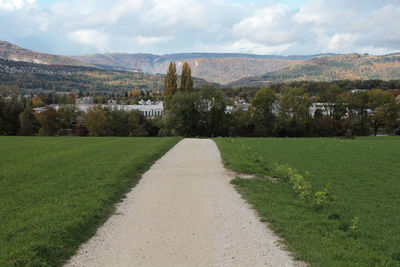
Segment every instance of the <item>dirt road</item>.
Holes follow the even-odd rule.
[[[261,266],[291,266],[296,265],[287,252],[277,246],[277,238],[259,219],[255,213],[245,202],[229,183],[230,178],[223,167],[218,149],[213,141],[201,139],[184,139],[153,165],[151,169],[145,174],[139,184],[129,193],[124,201],[118,205],[117,212],[100,228],[95,236],[81,247],[78,253],[67,264],[67,266]]]

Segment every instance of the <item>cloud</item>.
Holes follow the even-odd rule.
[[[367,1],[345,1],[341,0],[337,1],[311,0],[297,12],[293,18],[298,25],[307,24],[309,31],[315,34],[315,43],[319,43],[326,52],[355,52],[386,51],[386,53],[398,50],[400,46],[400,24],[397,18],[400,14],[400,6],[398,1],[385,0],[379,1],[365,0]],[[392,4],[397,1],[397,5]]]
[[[264,45],[277,46],[281,46],[285,44],[289,44],[295,42],[296,39],[301,39],[299,28],[293,21],[292,18],[295,13],[295,11],[288,6],[280,4],[276,5],[271,5],[259,10],[256,10],[253,15],[245,18],[233,26],[233,33],[240,38],[245,38]]]
[[[156,37],[148,37],[138,36],[137,38],[137,42],[141,45],[150,45],[158,43],[164,43],[170,40],[172,38],[164,36]]]
[[[107,51],[114,52],[144,52],[161,54],[179,52],[238,52],[264,54],[311,54],[325,52],[358,52],[389,53],[399,50],[400,44],[400,4],[398,0],[339,0],[335,1],[319,0],[297,1],[295,5],[289,4],[295,1],[270,0],[266,1],[196,0],[120,0],[113,1],[101,0],[61,0],[47,6],[40,5],[33,0],[0,0],[0,31],[4,40],[23,44],[28,48],[55,53],[70,54],[95,53]]]
[[[98,49],[99,51],[104,52],[108,50],[109,50],[109,40],[106,34],[103,33],[92,29],[87,29],[85,30],[78,30],[73,32],[69,34],[70,39],[74,41],[82,44],[92,46]]]
[[[328,45],[328,50],[332,52],[336,52],[346,47],[350,47],[354,44],[357,39],[357,36],[352,34],[346,33],[341,33],[339,34],[335,34],[331,39]]]
[[[265,45],[255,42],[250,41],[245,39],[241,39],[243,40],[236,41],[230,44],[222,46],[217,49],[220,52],[242,53],[259,54],[278,54],[289,49],[290,48],[292,44],[270,45]]]
[[[0,9],[3,9],[9,11],[17,10],[21,9],[27,4],[32,4],[36,1],[34,0],[0,0]]]

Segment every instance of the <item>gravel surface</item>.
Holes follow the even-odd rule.
[[[294,261],[285,250],[279,247],[279,239],[259,219],[254,210],[249,207],[229,182],[231,178],[222,165],[219,151],[214,141],[201,139],[184,139],[154,164],[149,171],[144,174],[139,184],[128,194],[126,199],[118,205],[116,214],[109,218],[105,224],[99,228],[96,235],[80,247],[78,252],[65,266],[292,266],[303,265]]]

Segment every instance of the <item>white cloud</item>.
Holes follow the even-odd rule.
[[[323,0],[308,0],[301,6],[291,6],[289,1],[273,0],[252,2],[221,0],[137,0],[118,0],[114,1],[100,0],[61,0],[44,8],[33,0],[0,0],[0,31],[4,40],[25,44],[33,44],[27,48],[33,48],[40,45],[42,51],[70,54],[93,53],[106,51],[121,52],[147,52],[161,54],[166,53],[199,51],[200,52],[242,52],[262,54],[278,53],[283,54],[309,54],[325,52],[358,52],[371,51],[377,53],[381,51],[393,52],[400,49],[400,0],[339,0],[335,1]]]
[[[295,26],[290,20],[293,12],[287,5],[271,5],[260,10],[256,10],[254,14],[245,18],[233,26],[233,33],[238,37],[252,40],[261,43],[266,43],[270,45],[281,45],[290,42],[292,38],[296,35]]]
[[[172,38],[170,37],[163,36],[159,37],[148,37],[138,36],[137,39],[138,44],[143,45],[150,45],[160,43],[164,43],[170,40]]]
[[[106,34],[103,33],[92,29],[87,29],[85,30],[78,30],[73,32],[69,34],[70,39],[74,41],[82,44],[91,46],[96,47],[99,51],[104,52],[108,50],[109,50],[109,40]]]
[[[23,8],[26,4],[32,4],[36,1],[34,0],[0,0],[0,9],[3,9],[8,11],[19,10]]]
[[[352,47],[357,39],[357,36],[353,34],[346,33],[343,33],[339,34],[335,34],[331,39],[328,46],[328,51],[333,52],[339,52],[346,48],[351,47]]]
[[[262,43],[253,42],[248,40],[242,39],[243,40],[239,40],[227,45],[220,46],[216,49],[220,52],[240,53],[261,54],[278,54],[290,48],[292,44],[288,44],[274,45],[270,46],[261,44]]]
[[[144,1],[142,0],[120,0],[109,10],[106,11],[107,15],[105,18],[108,22],[109,23],[116,23],[122,17],[133,13],[136,14],[141,11],[141,10],[144,6]]]

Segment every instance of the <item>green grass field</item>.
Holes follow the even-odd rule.
[[[351,140],[320,138],[300,139],[249,138],[225,139],[219,138],[215,140],[221,151],[226,167],[239,172],[256,173],[258,178],[250,179],[236,179],[232,182],[243,196],[253,205],[260,215],[279,235],[285,238],[288,249],[295,252],[297,259],[304,260],[314,266],[400,266],[400,137],[379,137],[377,138],[359,138]],[[273,183],[269,180],[261,177],[274,174],[271,163],[286,164],[301,173],[310,172],[308,179],[314,189],[321,189],[328,183],[332,184],[336,197],[335,205],[319,211],[314,204],[300,200],[288,183],[283,182]],[[242,151],[245,146],[250,146],[250,151],[262,156],[262,160],[252,158]],[[353,220],[356,215],[360,219],[357,224]]]
[[[94,234],[97,228],[113,211],[113,205],[121,199],[126,192],[138,182],[142,174],[159,158],[178,142],[179,138],[52,138],[30,137],[0,137],[0,266],[59,266],[74,253],[80,244]]]

